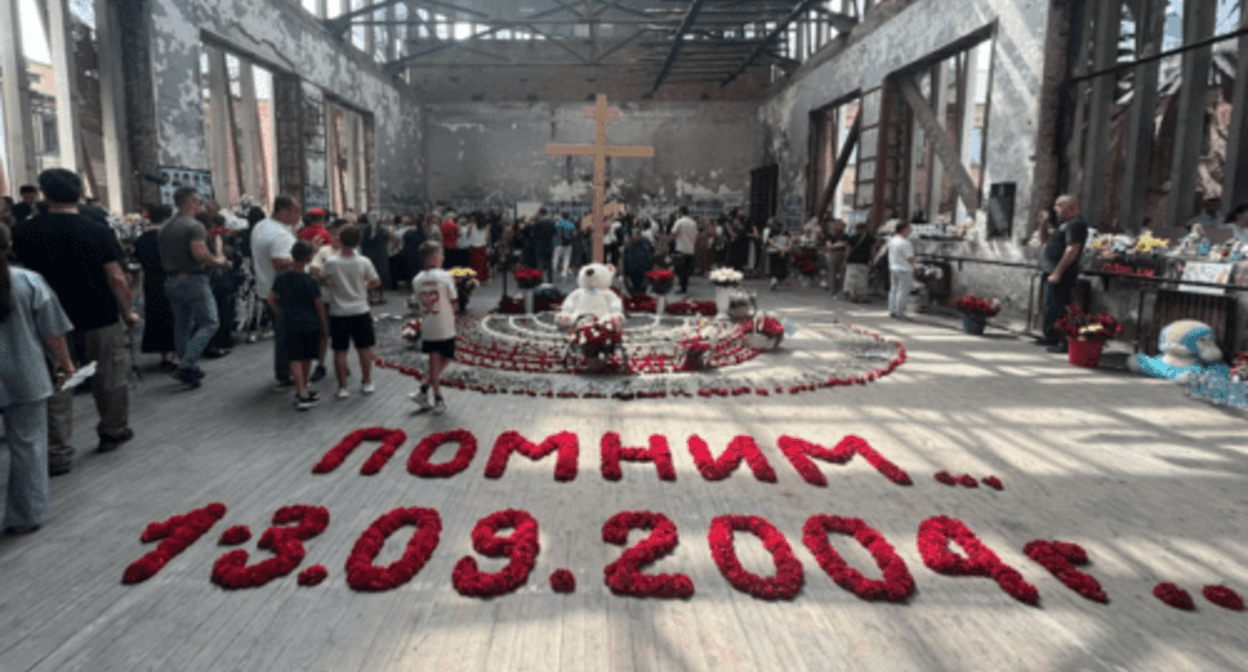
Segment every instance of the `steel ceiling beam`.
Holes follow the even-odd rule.
[[[684,43],[684,37],[696,22],[705,0],[692,0],[686,13],[676,33],[672,47],[653,85],[644,98],[650,98],[660,87],[670,72],[673,65],[679,56]]]
[[[765,52],[784,34],[790,24],[809,11],[820,0],[801,0],[793,9],[787,17],[777,24],[775,28],[764,40],[750,57],[735,71],[722,82],[720,86],[725,87],[729,84],[738,76],[744,72]]]

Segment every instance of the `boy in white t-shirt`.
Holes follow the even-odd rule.
[[[361,392],[366,395],[375,391],[371,377],[373,357],[372,349],[376,341],[368,300],[368,292],[381,286],[379,276],[371,260],[355,254],[355,247],[359,244],[361,236],[359,229],[353,225],[346,225],[337,231],[337,238],[341,243],[340,253],[325,260],[322,274],[327,286],[329,309],[329,323],[338,388],[336,399],[349,398],[347,356],[350,346],[353,342],[358,353],[362,377]]]
[[[412,296],[408,303],[421,313],[423,338],[422,351],[430,355],[428,382],[421,385],[420,391],[409,394],[409,398],[419,405],[421,412],[431,410],[436,416],[445,413],[446,406],[441,394],[440,379],[442,372],[455,358],[455,325],[454,308],[457,295],[454,281],[450,273],[442,268],[444,251],[440,243],[430,240],[421,245],[420,252],[425,270],[412,279]],[[434,403],[430,404],[427,393],[431,387],[434,395]]]

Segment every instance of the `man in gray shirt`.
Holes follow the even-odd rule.
[[[175,348],[179,363],[176,375],[180,381],[194,389],[200,386],[203,374],[198,365],[201,356],[219,326],[218,314],[205,269],[209,264],[225,268],[230,264],[224,257],[212,255],[207,248],[205,227],[193,217],[200,212],[202,202],[199,194],[193,187],[182,187],[175,192],[174,199],[179,215],[161,227],[158,236],[158,245],[162,265],[166,273],[165,290],[173,311]]]

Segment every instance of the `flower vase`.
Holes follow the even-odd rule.
[[[729,313],[731,295],[733,288],[732,286],[716,286],[716,297],[717,315],[727,318]]]
[[[524,301],[524,310],[526,315],[532,315],[534,312],[534,290],[530,288],[531,289],[524,289],[523,299]]]
[[[666,294],[660,294],[655,297],[656,299],[656,309],[655,314],[661,316],[665,313],[666,303]]]
[[[963,319],[964,329],[965,333],[975,335],[983,335],[986,325],[987,318],[983,314],[977,313],[963,313]]]
[[[1070,340],[1068,344],[1068,360],[1072,365],[1087,368],[1098,368],[1103,351],[1104,344],[1098,341],[1088,340]]]

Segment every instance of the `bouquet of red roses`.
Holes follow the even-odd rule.
[[[680,371],[699,371],[707,367],[706,359],[712,349],[710,341],[700,336],[696,335],[681,339],[679,347],[680,358],[675,370]]]
[[[1122,335],[1123,329],[1120,323],[1113,317],[1106,313],[1092,315],[1075,307],[1069,307],[1066,315],[1059,319],[1055,324],[1070,340],[1091,341],[1102,343]]]
[[[765,335],[771,337],[778,337],[784,335],[784,329],[780,321],[770,317],[764,317],[761,322],[757,327],[760,332]]]
[[[623,307],[625,312],[630,313],[655,313],[657,309],[657,300],[652,296],[641,294],[623,298]]]
[[[671,270],[659,268],[649,271],[644,275],[650,286],[651,292],[658,295],[664,295],[671,291],[673,285],[676,278],[675,274]]]
[[[543,282],[543,274],[541,270],[529,268],[523,268],[514,271],[514,277],[520,288],[525,290],[537,288]]]
[[[709,317],[714,317],[718,311],[717,304],[713,301],[697,301],[690,299],[684,299],[666,306],[666,312],[674,315],[689,316],[698,314]]]
[[[985,317],[992,317],[996,315],[1000,312],[1001,306],[1000,301],[994,298],[985,298],[977,297],[968,293],[963,296],[955,300],[953,305],[958,311],[973,315],[979,315]]]
[[[622,343],[623,325],[623,319],[617,316],[605,318],[586,318],[581,320],[573,330],[571,344],[586,359],[607,359],[614,355]]]
[[[800,273],[806,276],[813,276],[818,272],[817,253],[813,251],[803,250],[794,254],[794,261]]]

